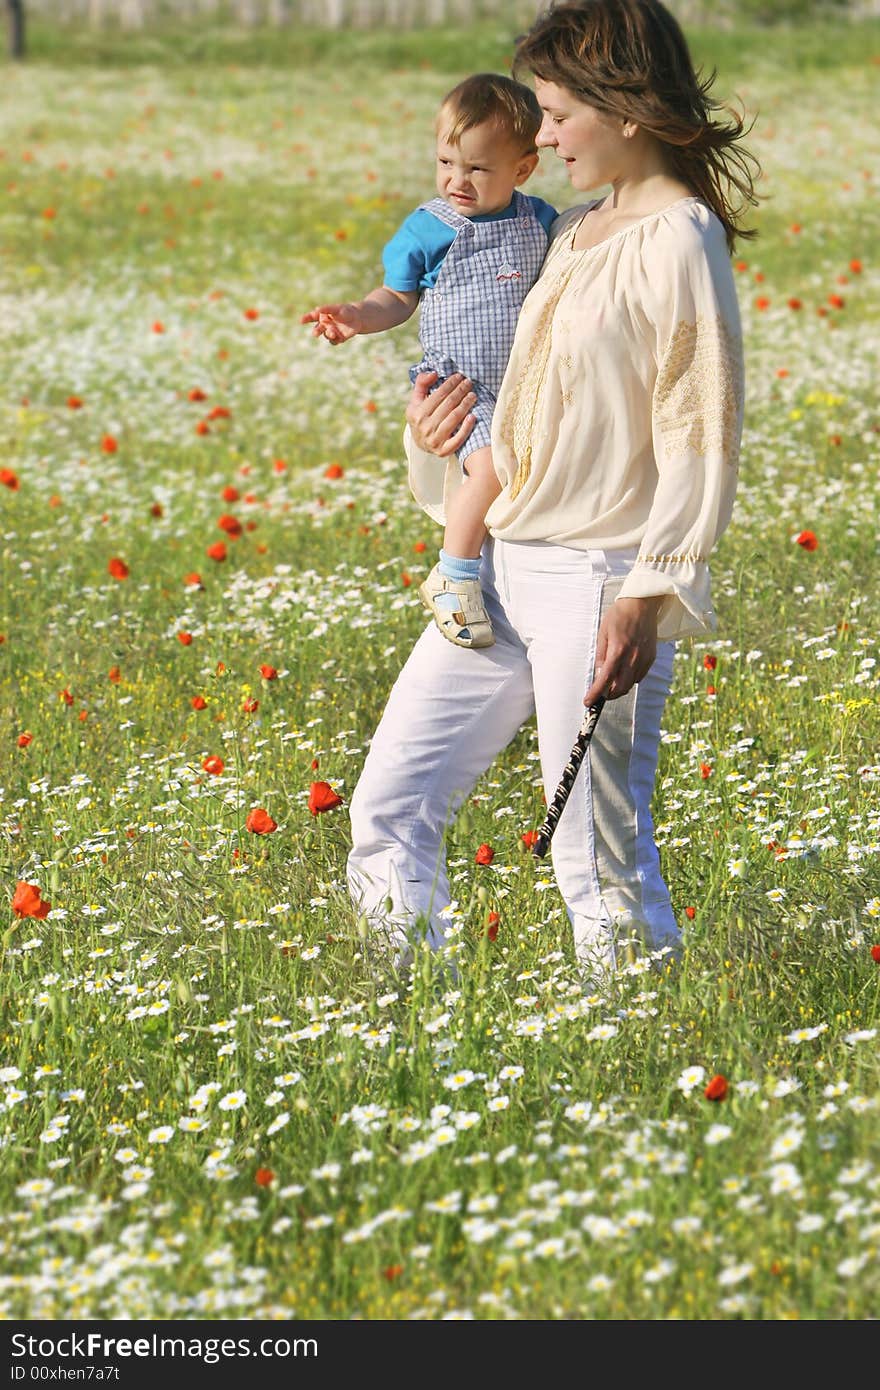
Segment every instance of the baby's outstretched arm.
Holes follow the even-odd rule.
[[[324,336],[330,344],[335,345],[345,342],[357,335],[381,332],[393,328],[406,321],[417,307],[419,297],[417,291],[398,291],[382,286],[373,290],[361,301],[319,306],[300,317],[302,323],[312,323],[314,336]]]

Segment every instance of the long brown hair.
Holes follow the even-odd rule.
[[[579,100],[610,114],[636,123],[663,144],[672,172],[712,209],[722,223],[731,251],[737,237],[754,238],[756,231],[740,225],[747,206],[759,202],[753,186],[760,169],[757,159],[739,143],[745,127],[742,116],[708,96],[716,75],[697,73],[680,25],[659,0],[588,0],[554,6],[540,15],[530,30],[518,39],[513,67],[515,74],[524,69],[571,92]]]

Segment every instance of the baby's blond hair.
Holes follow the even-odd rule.
[[[536,152],[535,138],[542,122],[542,113],[533,89],[515,80],[496,73],[480,73],[468,77],[448,93],[441,104],[436,121],[437,134],[456,146],[466,131],[485,123],[495,123],[500,135],[521,146],[523,154]]]

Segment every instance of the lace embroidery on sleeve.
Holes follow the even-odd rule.
[[[744,378],[741,342],[721,315],[711,318],[699,317],[693,322],[682,320],[675,328],[659,370],[654,390],[654,415],[666,452],[675,455],[689,450],[699,454],[718,453],[727,467],[736,468],[739,454]]]

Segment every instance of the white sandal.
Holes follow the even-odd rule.
[[[426,608],[431,612],[440,631],[451,643],[468,648],[484,648],[493,645],[495,640],[490,620],[485,608],[481,587],[477,580],[454,580],[441,575],[438,563],[419,587],[419,594]],[[437,598],[445,594],[453,594],[456,600],[456,606],[438,605]]]

